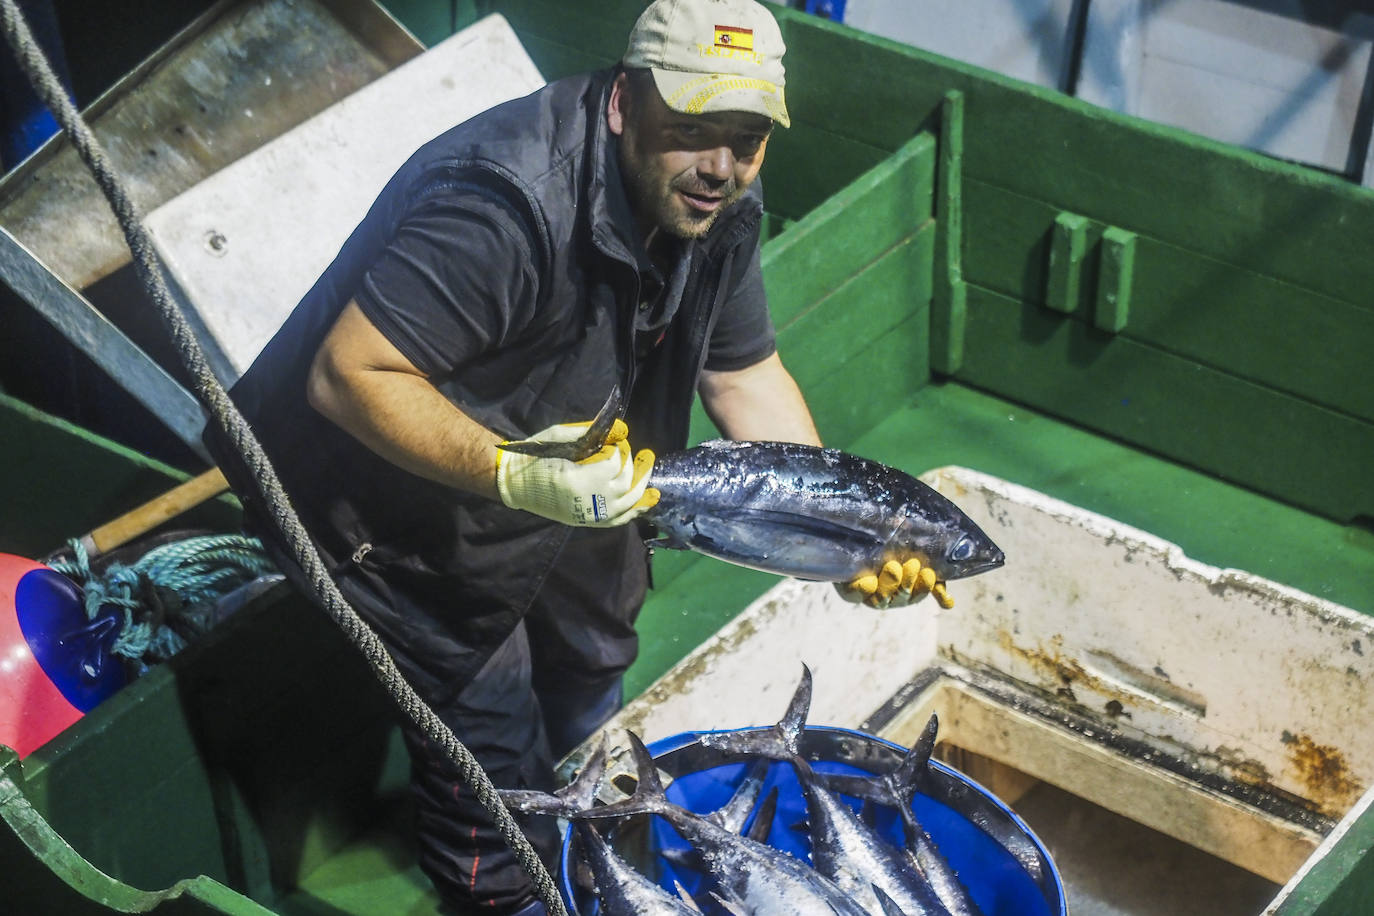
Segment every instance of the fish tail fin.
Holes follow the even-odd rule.
[[[812,677],[809,667],[803,665],[803,675],[782,719],[771,727],[763,730],[722,732],[703,735],[699,742],[705,746],[735,754],[749,756],[759,756],[806,765],[801,755],[801,742],[812,697]]]
[[[752,765],[728,802],[723,806],[707,815],[706,819],[733,833],[740,833],[759,796],[770,765],[767,760],[759,760]]]
[[[636,764],[637,774],[635,790],[629,798],[610,804],[597,806],[577,813],[576,817],[595,818],[618,817],[647,813],[670,817],[682,810],[667,799],[652,756],[639,737],[633,732],[627,732],[631,754]]]
[[[833,774],[817,774],[817,782],[830,791],[900,809],[909,808],[915,795],[926,783],[929,765],[938,730],[938,717],[932,715],[919,738],[895,769],[886,775],[856,776]]]
[[[695,913],[701,913],[702,911],[698,903],[680,882],[674,880],[674,885],[677,895],[690,910]]]
[[[885,775],[857,776],[834,774],[817,774],[816,779],[819,785],[831,791],[898,809],[909,808],[914,797],[926,783],[932,754],[938,733],[938,717],[933,713],[921,735],[894,770]]]
[[[801,741],[812,700],[813,686],[812,674],[808,666],[803,664],[803,673],[796,690],[783,717],[775,727],[779,730],[784,741],[795,757],[800,757]]]
[[[584,810],[591,807],[607,765],[607,752],[606,739],[604,734],[595,751],[587,760],[567,787],[559,793],[576,810]]]
[[[619,383],[617,383],[582,436],[572,442],[548,442],[531,439],[503,442],[497,447],[505,451],[547,458],[563,458],[578,462],[596,454],[604,447],[622,408]]]
[[[896,785],[908,804],[911,798],[925,782],[938,733],[938,714],[932,713],[920,737],[908,752],[896,770],[889,777]]]
[[[860,776],[830,773],[816,773],[814,776],[815,784],[828,791],[895,808],[903,808],[903,802],[887,778],[880,776]]]
[[[768,845],[768,839],[777,808],[779,793],[778,787],[774,786],[759,806],[753,822],[746,835],[749,839]]]
[[[591,807],[606,767],[606,748],[604,736],[602,742],[568,785],[554,793],[532,790],[498,789],[498,794],[507,808],[525,813],[552,815],[568,817]]]
[[[748,916],[752,912],[743,901],[722,888],[712,889],[709,894],[721,908],[732,916]]]

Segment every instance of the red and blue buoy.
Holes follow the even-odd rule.
[[[124,622],[120,610],[104,609],[93,619],[86,614],[82,590],[69,579],[41,563],[22,557],[0,553],[0,743],[12,748],[23,759],[125,685],[127,677],[123,664],[109,651]]]

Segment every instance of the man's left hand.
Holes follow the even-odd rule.
[[[905,607],[920,601],[933,591],[942,592],[933,569],[923,566],[918,558],[909,558],[904,563],[889,559],[877,573],[866,573],[846,582],[834,583],[839,596],[852,603],[862,603],[875,608]]]

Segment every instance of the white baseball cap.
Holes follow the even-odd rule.
[[[784,98],[785,71],[781,60],[786,50],[778,24],[768,9],[753,0],[655,0],[641,15],[631,33],[622,64],[628,69],[649,69],[660,94],[670,109],[689,114],[729,111],[746,111],[763,115],[786,127],[791,125]]]

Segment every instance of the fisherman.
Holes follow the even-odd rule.
[[[781,32],[770,12],[752,0],[654,0],[635,24],[619,67],[564,79],[464,122],[420,148],[394,176],[331,264],[233,390],[345,597],[382,637],[404,675],[502,788],[551,789],[555,762],[620,708],[622,675],[638,652],[634,623],[649,581],[649,555],[635,519],[654,499],[647,485],[654,452],[684,448],[695,394],[726,437],[820,443],[799,387],[777,357],[760,271],[761,192],[757,179],[773,128],[788,125]],[[420,862],[447,907],[459,913],[543,913],[512,853],[451,762],[406,722]],[[512,439],[572,440],[618,385],[626,413],[598,457],[584,462],[502,453],[497,445]],[[220,461],[285,572],[304,584],[232,459]],[[529,823],[530,838],[550,864],[558,851],[553,824],[539,818]]]

